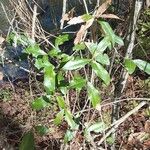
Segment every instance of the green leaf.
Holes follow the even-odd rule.
[[[47,55],[42,57],[43,63],[43,67],[49,67],[54,68],[54,66],[50,63],[49,58]]]
[[[34,44],[30,46],[29,46],[25,49],[25,53],[32,54],[34,58],[35,57],[38,57],[40,55],[47,55],[44,51],[40,49],[39,45],[35,44]]]
[[[65,80],[64,76],[65,76],[62,71],[58,71],[60,72],[57,72],[56,77],[56,84],[57,88],[61,87],[65,87],[63,86],[67,87],[69,84],[69,82]],[[66,82],[68,83],[63,83]]]
[[[98,21],[101,26],[102,29],[105,35],[109,37],[110,41],[114,47],[115,42],[116,38],[115,40],[115,36],[114,32],[108,22],[104,21]]]
[[[129,59],[125,59],[125,63],[124,61],[125,65],[125,67],[127,70],[129,74],[131,74],[135,71],[136,65],[133,61],[134,60]]]
[[[25,35],[23,34],[19,34],[16,32],[11,32],[7,38],[8,43],[9,42],[12,42],[18,44],[19,45],[20,44],[24,46],[28,46],[36,43],[35,42],[35,41],[31,39]]]
[[[106,139],[106,140],[109,145],[112,145],[115,141],[115,139],[111,136]]]
[[[80,76],[75,76],[73,80],[71,80],[70,85],[71,88],[74,88],[80,90],[85,86],[86,82],[87,81]]]
[[[106,54],[100,54],[96,57],[96,61],[102,64],[106,65],[110,65],[110,63],[109,56]]]
[[[83,43],[76,44],[73,48],[74,51],[84,50],[86,48],[84,43],[82,42]]]
[[[91,102],[93,107],[95,108],[100,105],[101,99],[100,92],[94,87],[92,83],[88,82],[88,87],[87,88],[88,94],[88,98],[89,98]]]
[[[88,140],[88,142],[92,141],[92,137],[90,133],[90,132],[87,131],[87,129],[85,129],[84,134],[84,136],[87,142]]]
[[[67,87],[61,87],[59,88],[62,94],[65,95],[66,95],[68,91]]]
[[[32,104],[31,105],[33,109],[40,110],[46,107],[46,105],[47,107],[49,103],[48,103],[41,97],[36,99],[32,102]]]
[[[25,134],[22,139],[21,143],[19,147],[19,150],[35,150],[34,136],[32,131],[30,131],[26,133]]]
[[[91,63],[91,65],[93,70],[97,76],[103,80],[106,85],[109,85],[110,83],[110,76],[108,72],[106,71],[102,65],[94,61]]]
[[[83,67],[88,63],[89,63],[90,60],[88,59],[74,59],[76,60],[71,60],[66,63],[63,67],[64,70],[75,70]]]
[[[105,37],[98,43],[96,52],[95,56],[96,56],[100,53],[103,53],[107,48],[107,46],[108,48],[111,44],[109,40],[109,37],[107,36]]]
[[[64,137],[64,142],[67,143],[72,140],[75,136],[76,132],[68,130],[67,131]]]
[[[65,119],[72,130],[74,130],[78,129],[78,125],[74,122],[73,117],[70,111],[66,110],[65,113]]]
[[[30,45],[31,45],[35,44],[35,40],[28,37],[30,36],[26,35],[20,35],[20,42],[22,45],[27,45],[25,46]],[[25,44],[25,43],[26,43],[27,44]]]
[[[35,127],[35,129],[38,133],[41,137],[42,136],[48,133],[49,132],[49,128],[46,128],[48,127],[41,125],[39,125]]]
[[[58,82],[59,82],[65,79],[64,76],[63,72],[59,71],[57,74],[57,78]]]
[[[87,42],[85,42],[85,44],[88,49],[92,55],[94,54],[97,48],[97,43]]]
[[[99,122],[97,123],[96,123],[87,128],[88,133],[89,132],[93,132],[92,131],[96,133],[100,133],[104,131],[106,128],[106,124],[103,122]]]
[[[44,68],[44,86],[47,93],[50,93],[55,91],[55,73],[54,68],[51,64],[51,66],[47,67]]]
[[[49,56],[52,57],[58,56],[58,53],[61,52],[57,49],[53,49],[55,48],[51,49],[48,53]]]
[[[82,14],[82,19],[85,21],[87,21],[93,18],[93,16],[88,14],[84,14],[83,16]]]
[[[61,110],[58,114],[57,112],[56,118],[54,120],[54,124],[59,125],[60,125],[64,117],[64,110]]]
[[[150,75],[150,63],[147,62],[139,59],[136,59],[132,61],[137,65],[138,68]]]
[[[62,55],[61,53],[61,60],[62,58],[61,62],[65,62],[70,61],[73,57],[74,56],[70,56],[68,55],[63,53]]]
[[[43,59],[42,58],[38,58],[35,60],[35,64],[33,65],[38,69],[42,69],[40,68],[44,67],[43,64]]]
[[[55,46],[58,47],[58,46],[63,44],[65,42],[69,40],[69,35],[67,34],[63,35],[59,35],[55,40]]]
[[[61,109],[66,109],[66,106],[64,98],[61,96],[57,96],[57,99],[56,97],[58,104],[58,105],[60,108]]]
[[[48,56],[43,56],[42,58],[38,58],[35,60],[35,64],[34,64],[37,69],[40,69],[44,67],[51,67],[52,65],[49,61],[49,60]]]
[[[124,44],[123,39],[120,37],[116,35],[115,36],[115,41],[118,45],[123,46]]]

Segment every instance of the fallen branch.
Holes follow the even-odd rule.
[[[119,125],[125,121],[127,119],[133,114],[135,113],[141,108],[148,103],[144,101],[142,102],[132,110],[125,115],[121,118],[112,124],[111,123],[111,127],[109,128],[111,128],[105,135],[105,137],[104,135],[98,143],[98,145],[101,145],[106,139],[108,137],[113,133],[115,132]],[[105,132],[107,129],[104,131]]]

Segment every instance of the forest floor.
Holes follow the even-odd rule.
[[[39,136],[39,135],[35,133],[35,140],[38,150],[45,149],[60,149],[61,142],[64,135],[66,131],[67,127],[65,123],[58,127],[51,124],[51,122],[55,115],[55,111],[50,108],[46,108],[43,110],[37,112],[33,111],[30,105],[31,102],[36,95],[41,94],[41,91],[34,86],[35,83],[32,83],[32,87],[33,91],[31,89],[28,82],[20,81],[14,84],[10,84],[9,82],[5,82],[1,84],[0,91],[0,149],[10,149],[18,146],[21,139],[24,133],[29,130],[34,126],[41,124],[46,126],[50,128],[50,132],[43,136]],[[143,149],[145,150],[150,148],[150,109],[147,105],[138,110],[135,114],[132,115],[119,126],[117,130],[117,141],[118,149],[125,149],[129,150],[135,148],[138,150]],[[127,86],[122,98],[125,100],[120,103],[121,105],[120,115],[122,116],[126,114],[139,104],[138,98],[150,97],[150,79],[142,80],[138,77],[129,77]],[[83,135],[79,133],[72,147],[72,149],[76,149],[82,147]],[[104,107],[105,114],[109,114],[110,113],[108,108]],[[127,100],[127,98],[132,98],[132,100]],[[107,115],[105,119],[107,120]],[[109,145],[107,148],[109,149]]]

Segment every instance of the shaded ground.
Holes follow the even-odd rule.
[[[1,128],[0,135],[0,149],[6,147],[8,146],[6,145],[11,145],[11,147],[17,148],[20,141],[24,133],[29,130],[33,127],[40,124],[44,124],[45,125],[51,129],[51,133],[41,138],[41,137],[37,135],[36,140],[37,144],[40,150],[43,147],[48,147],[50,146],[52,150],[53,145],[57,150],[57,145],[60,145],[58,144],[54,144],[57,143],[57,139],[60,139],[62,136],[64,131],[58,130],[58,129],[51,126],[51,120],[54,116],[54,111],[49,108],[39,112],[34,112],[31,108],[30,104],[33,99],[35,94],[38,94],[36,89],[35,93],[31,93],[34,95],[31,96],[28,83],[26,83],[18,82],[17,85],[13,85],[13,89],[9,82],[6,83],[6,82],[1,85],[0,90],[0,130]]]

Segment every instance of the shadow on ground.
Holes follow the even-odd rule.
[[[2,111],[0,111],[0,149],[11,150],[19,149],[17,148],[18,146],[18,141],[20,141],[23,132],[19,124],[15,121],[11,117],[4,115]]]
[[[28,83],[22,83],[24,84],[19,83],[12,88],[10,84],[7,82],[8,83],[3,82],[0,87],[0,149],[7,150],[18,150],[19,145],[22,138],[25,132],[32,128],[40,122],[41,123],[45,123],[40,120],[39,119],[39,115],[42,116],[40,114],[36,113],[36,115],[32,114],[34,113],[30,105],[31,100],[29,91],[29,87]],[[35,140],[36,150],[59,150],[60,148],[60,138],[54,138],[53,135],[56,137],[59,133],[55,131],[52,135],[40,136],[36,134],[35,135]],[[47,124],[52,125],[48,123],[49,118],[48,117]],[[51,114],[49,110],[48,109],[49,114]]]

